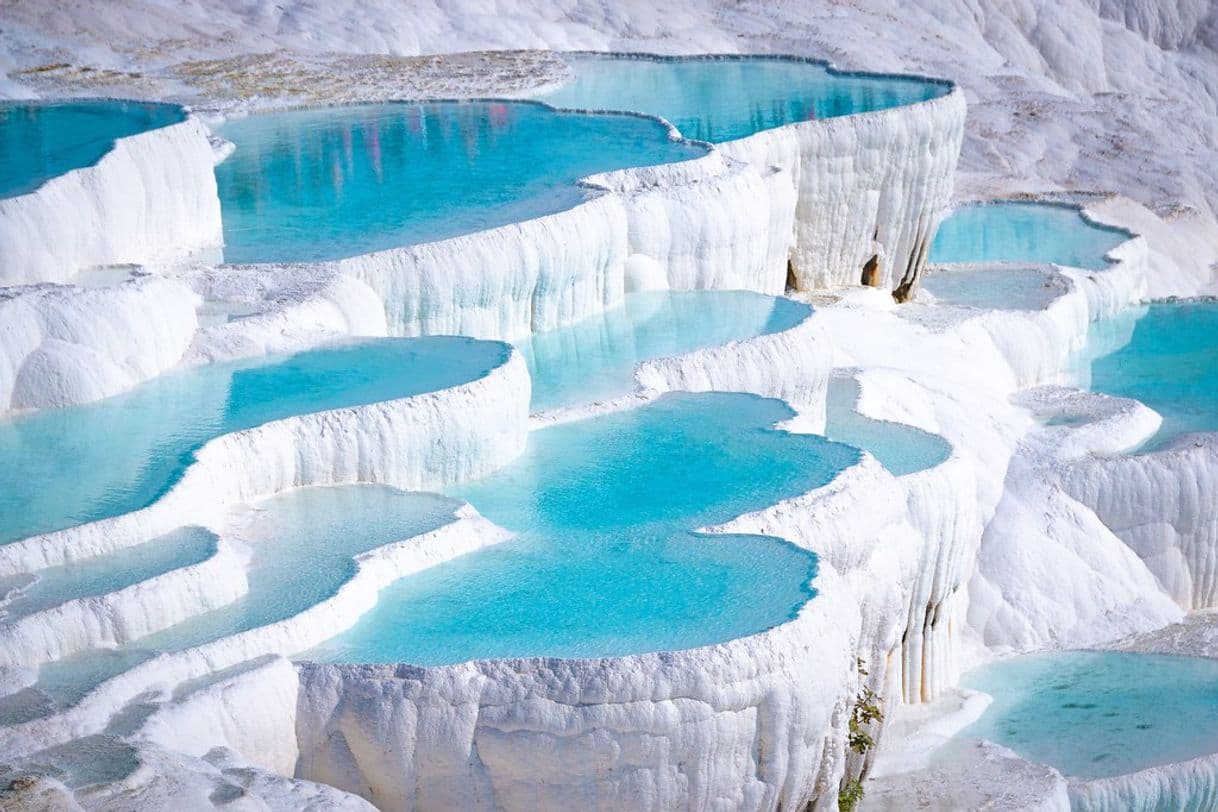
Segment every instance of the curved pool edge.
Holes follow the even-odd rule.
[[[28,668],[98,647],[117,646],[233,602],[247,593],[248,585],[242,556],[228,539],[208,530],[214,541],[214,551],[202,561],[167,570],[121,588],[83,597],[71,598],[12,621],[0,621],[0,669]]]
[[[878,545],[878,537],[903,524],[903,507],[895,508],[874,483],[889,476],[876,462],[865,457],[822,487],[762,511],[775,522],[759,528],[748,516],[697,531],[775,536],[817,553],[821,563],[813,581],[817,592],[794,617],[767,630],[717,644],[675,651],[587,659],[529,658],[472,661],[449,666],[374,665],[301,663],[296,735],[302,752],[297,776],[336,785],[392,809],[414,808],[421,788],[439,803],[477,806],[487,792],[519,802],[566,805],[587,797],[627,799],[624,793],[638,790],[632,779],[618,780],[639,770],[650,776],[648,801],[663,805],[686,802],[705,791],[746,805],[801,804],[833,793],[846,765],[840,731],[844,710],[857,685],[854,662],[860,637],[881,663],[886,659],[890,635],[879,633],[849,579],[862,577],[860,568],[843,577],[833,561],[837,543],[855,550],[846,559]],[[630,745],[641,735],[664,749],[645,756]],[[872,505],[844,524],[841,513],[861,500]],[[812,548],[801,533],[811,522],[823,535]],[[557,737],[563,741],[563,757],[555,759],[550,745]],[[689,770],[696,771],[701,789],[689,789]],[[460,754],[479,752],[474,761]]]
[[[17,574],[114,551],[154,537],[185,524],[207,524],[210,513],[229,503],[246,502],[293,487],[355,483],[384,484],[404,489],[426,490],[491,471],[516,457],[524,449],[530,387],[527,369],[518,351],[509,347],[503,362],[476,379],[456,386],[403,398],[288,417],[214,438],[203,445],[177,483],[149,507],[0,546],[0,574]]]
[[[1130,226],[1122,223],[1123,218],[1116,212],[1101,212],[1099,207],[1121,202],[1123,198],[1117,193],[1106,194],[1062,192],[1020,193],[999,197],[987,197],[973,196],[956,199],[944,213],[945,218],[962,209],[1013,204],[1047,207],[1075,211],[1089,227],[1121,236],[1125,238],[1106,251],[1102,258],[1111,264],[1116,264],[1128,257],[1130,249],[1125,246],[1134,241],[1145,242],[1145,237]],[[1107,269],[1080,268],[1057,263],[1041,262],[980,260],[968,262],[949,262],[931,261],[932,265],[953,269],[998,268],[1013,266],[1049,266],[1067,270],[1096,273]]]
[[[825,329],[815,317],[815,309],[804,304],[808,311],[798,323],[785,329],[697,349],[684,353],[645,360],[634,366],[634,391],[610,399],[545,410],[529,415],[532,428],[565,423],[637,407],[668,392],[734,392],[781,400],[795,411],[798,423],[815,431],[823,428],[826,390],[831,370],[832,344]]]

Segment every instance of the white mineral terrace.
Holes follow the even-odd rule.
[[[8,71],[0,94],[150,98],[156,124],[65,150],[77,164],[39,163],[26,185],[0,174],[0,454],[0,653],[0,805],[7,808],[534,809],[1208,809],[1218,802],[1218,700],[1181,706],[1198,728],[1193,750],[1088,773],[1028,745],[976,733],[1016,697],[969,681],[1043,657],[1184,655],[1203,670],[1218,644],[1218,425],[1161,439],[1168,413],[1093,384],[1093,364],[1132,343],[1148,302],[1218,293],[1218,227],[1206,211],[1187,215],[1069,177],[1029,190],[984,166],[966,117],[966,77],[844,73],[801,59],[674,60],[613,52],[673,32],[634,2],[641,33],[598,39],[564,17],[537,44],[606,51],[456,54],[402,67],[341,56],[403,47],[362,42],[304,58],[281,31],[330,26],[324,9],[285,18],[267,40],[290,50],[157,67],[82,78],[73,64]],[[322,214],[296,224],[302,244],[362,190],[358,166],[392,179],[397,136],[460,145],[470,168],[527,126],[629,128],[638,150],[594,173],[572,143],[523,144],[521,155],[580,169],[573,181],[489,203],[481,220],[454,204],[429,238],[273,261],[222,261],[267,247],[232,229],[274,222],[283,171],[336,192],[300,204]],[[606,620],[600,649],[550,637],[519,650],[506,612],[499,649],[474,635],[473,657],[360,656],[378,607],[436,588],[425,610],[442,615],[456,595],[483,595],[483,574],[553,544],[477,490],[482,482],[525,493],[523,512],[554,520],[557,535],[664,559],[660,588],[631,593],[635,569],[579,581],[589,553],[569,545],[571,579],[609,604],[618,595],[671,600],[656,640]],[[788,111],[759,99],[747,134],[685,140],[680,116],[592,97],[580,114],[564,94],[591,64],[679,72],[689,65],[823,72],[827,88],[861,82],[870,107]],[[747,628],[680,644],[691,620],[742,577],[759,606],[783,590],[781,574],[798,596]],[[292,108],[312,122],[291,148],[219,137]],[[675,527],[713,545],[750,545],[737,568],[646,546]],[[547,468],[613,471],[621,459],[655,467],[573,494],[580,481],[547,485]],[[69,36],[57,12],[36,20],[21,12],[15,34],[31,53]],[[242,150],[287,162],[251,180],[223,175]],[[50,107],[0,100],[0,128]],[[1180,8],[1180,20],[1142,21],[1162,40],[1202,11]],[[377,185],[366,212],[420,189]],[[624,363],[621,387],[558,373],[583,368],[608,379]],[[887,82],[924,95],[872,104]],[[445,52],[501,40],[465,30]],[[225,6],[216,28],[261,26]],[[414,643],[409,622],[370,635]],[[672,442],[715,451],[675,460]],[[362,246],[359,222],[331,239]],[[767,550],[781,551],[784,571],[765,570]],[[979,119],[992,124],[994,98],[980,97]],[[324,106],[407,99],[400,107]],[[419,12],[441,30],[450,11]],[[714,332],[699,314],[738,323]],[[600,614],[563,622],[594,629]],[[1017,149],[1009,133],[989,149]]]

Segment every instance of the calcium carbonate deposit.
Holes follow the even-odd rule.
[[[85,1],[66,6],[21,0],[0,5],[0,808],[19,809],[523,810],[1216,809],[1218,791],[1218,148],[1218,7],[1205,0],[763,2],[759,0],[372,3]]]

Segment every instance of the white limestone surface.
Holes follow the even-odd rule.
[[[699,350],[674,357],[649,360],[639,365],[634,376],[643,395],[655,395],[670,391],[702,392],[707,391],[742,392],[784,400],[799,414],[801,431],[819,431],[824,427],[826,396],[832,357],[832,341],[814,311],[789,329]]]
[[[1102,522],[1134,551],[1153,574],[1161,589],[1185,610],[1218,607],[1218,567],[1213,559],[1218,533],[1218,433],[1185,435],[1154,452],[1083,457],[1060,470],[1061,487],[1074,498],[1093,509]]]
[[[960,451],[953,445],[947,458],[939,464],[898,477],[897,484],[905,490],[907,521],[920,535],[919,553],[907,604],[907,615],[901,640],[901,697],[906,703],[930,702],[958,681],[961,639],[964,630],[968,580],[975,565],[976,546],[984,529],[978,492],[976,458]],[[852,376],[860,388],[856,411],[874,419],[883,419],[879,403],[906,400],[912,387],[907,379],[884,370],[854,372]]]
[[[43,284],[0,289],[0,412],[66,406],[90,401],[116,394],[156,375],[178,363],[192,340],[196,325],[195,296],[183,283],[147,275],[111,287],[89,288]]]
[[[382,337],[390,334],[383,302],[373,290],[356,278],[332,273],[296,273],[294,268],[271,266],[224,266],[197,268],[176,274],[205,300],[204,308],[217,314],[208,319],[202,317],[183,363],[198,364],[304,351],[343,337]]]
[[[1218,805],[1218,753],[1186,761],[1150,768],[1130,774],[1109,778],[1086,781],[1070,780],[1068,787],[1071,809],[1077,812],[1157,812],[1161,810],[1178,810],[1182,812],[1202,812],[1213,809]]]
[[[114,146],[95,164],[54,177],[29,194],[0,199],[0,285],[67,281],[80,270],[99,265],[152,262],[172,258],[194,250],[221,245],[220,203],[213,168],[212,152],[204,126],[192,115],[184,121],[115,140]]]

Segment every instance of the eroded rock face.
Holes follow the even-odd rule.
[[[770,166],[770,185],[794,190],[790,263],[798,290],[858,283],[858,269],[879,252],[887,261],[879,264],[872,283],[893,291],[900,302],[912,296],[940,219],[950,199],[963,136],[966,105],[962,91],[954,89],[946,95],[920,103],[859,115],[796,123],[718,146],[730,156],[751,164],[760,171]]]

